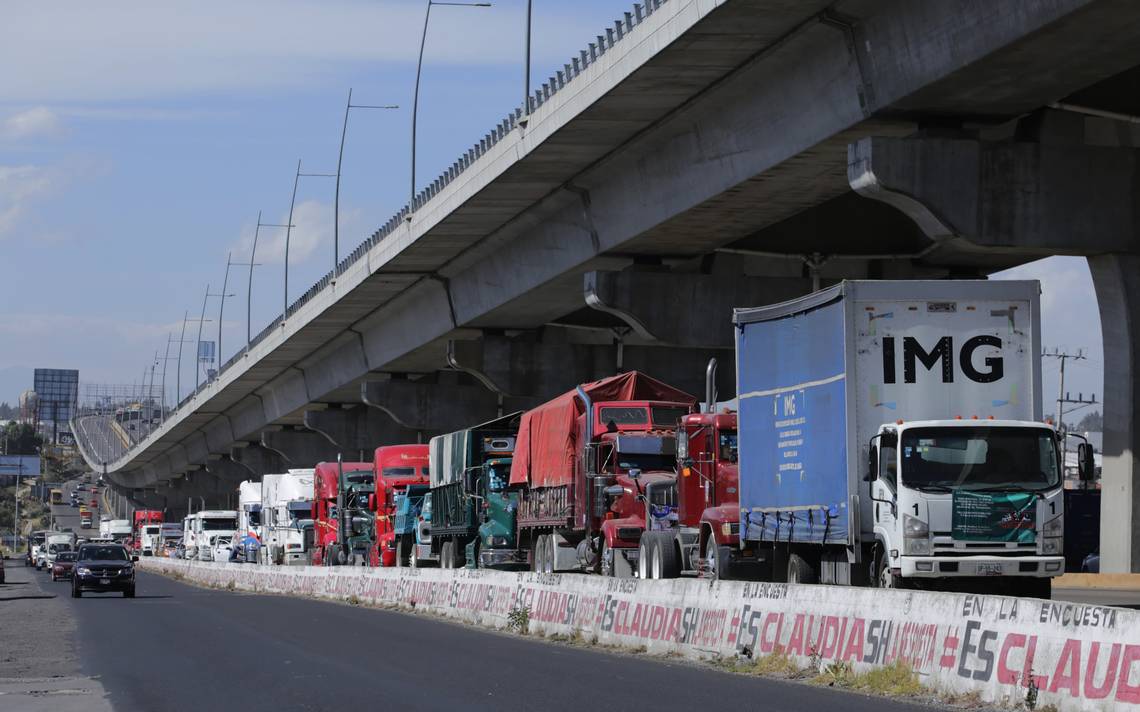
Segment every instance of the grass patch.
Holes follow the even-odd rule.
[[[757,658],[751,671],[759,675],[792,678],[800,676],[801,670],[792,658],[782,651],[777,651],[770,654]]]
[[[358,606],[362,604],[362,601],[357,595],[353,594],[347,598],[347,603],[353,606]]]
[[[897,661],[888,666],[857,673],[852,668],[850,664],[845,662],[836,662],[824,667],[812,681],[818,684],[839,687],[893,697],[902,696],[918,696],[926,691],[911,667],[903,662]]]
[[[507,615],[507,625],[508,629],[513,630],[521,634],[525,635],[529,632],[530,608],[526,606],[516,606],[511,608]]]

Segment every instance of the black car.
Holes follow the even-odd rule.
[[[72,575],[72,597],[79,598],[84,590],[100,592],[121,591],[124,597],[131,598],[135,597],[135,574],[133,562],[138,562],[138,556],[131,556],[125,547],[119,544],[84,544],[79,547]]]

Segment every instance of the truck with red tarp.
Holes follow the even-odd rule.
[[[406,558],[397,556],[397,537],[411,532],[396,531],[396,514],[401,498],[413,495],[422,498],[430,486],[429,471],[429,444],[407,444],[380,447],[375,450],[374,463],[375,494],[371,507],[375,522],[374,539],[369,558],[371,566],[392,566],[408,564]]]
[[[374,478],[372,462],[319,462],[314,469],[312,514],[313,524],[313,540],[309,548],[311,565],[324,566],[366,563],[373,536],[374,524],[369,505],[374,491]]]
[[[532,569],[541,572],[579,570],[613,576],[631,576],[637,565],[638,544],[645,529],[666,526],[675,505],[676,428],[678,420],[692,409],[694,397],[635,370],[580,386],[522,415],[510,471],[510,485],[520,490],[517,524],[520,547],[529,550]]]

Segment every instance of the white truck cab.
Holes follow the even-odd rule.
[[[879,586],[901,586],[914,579],[939,579],[963,577],[1004,577],[1016,592],[1031,595],[1047,592],[1050,578],[1063,574],[1064,497],[1058,437],[1052,425],[1028,421],[971,418],[967,419],[913,421],[883,425],[871,442],[869,472],[875,535],[885,556],[875,566]]]

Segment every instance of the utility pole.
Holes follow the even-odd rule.
[[[1063,352],[1058,348],[1054,348],[1053,352],[1045,352],[1042,356],[1059,359],[1060,365],[1056,418],[1057,426],[1062,433],[1062,470],[1067,456],[1067,437],[1063,437],[1067,432],[1064,422],[1064,404],[1070,404],[1087,405],[1095,403],[1095,393],[1090,401],[1085,401],[1082,394],[1078,394],[1078,399],[1074,400],[1069,398],[1069,394],[1064,390],[1065,370],[1066,362],[1070,360],[1077,361],[1086,359],[1084,350],[1080,349],[1074,354]]]

